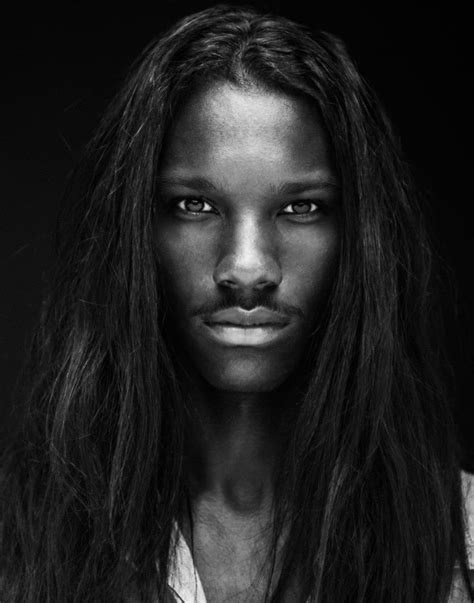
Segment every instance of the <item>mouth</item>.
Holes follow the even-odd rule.
[[[246,326],[227,324],[206,324],[206,327],[214,340],[222,344],[232,346],[261,346],[273,342],[280,337],[285,327],[281,325],[270,325],[270,324],[250,326]]]
[[[283,332],[290,322],[289,316],[263,308],[256,308],[250,311],[239,308],[230,308],[202,318],[208,333],[214,341],[227,346],[263,346],[273,342],[281,337]]]

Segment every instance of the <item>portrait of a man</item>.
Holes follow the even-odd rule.
[[[463,470],[450,403],[440,370],[436,304],[436,260],[413,178],[387,114],[338,36],[259,7],[216,4],[181,17],[144,49],[109,106],[71,176],[58,223],[55,265],[31,350],[17,430],[0,456],[0,600],[7,602],[136,602],[233,603],[454,602],[474,600],[470,577],[474,561],[469,529],[470,473]]]

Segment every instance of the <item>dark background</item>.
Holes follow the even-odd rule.
[[[1,281],[0,308],[0,417],[5,428],[13,390],[38,313],[44,285],[44,273],[50,263],[51,234],[67,176],[130,65],[142,48],[177,18],[215,3],[211,2],[156,2],[149,4],[134,2],[121,7],[103,4],[63,3],[62,8],[18,6],[2,23],[3,55],[1,111],[2,197],[0,207],[0,259]],[[472,279],[473,241],[471,215],[472,193],[469,179],[472,172],[471,117],[472,109],[469,10],[460,11],[452,3],[448,9],[393,5],[371,10],[334,4],[295,2],[259,2],[259,6],[342,36],[363,74],[376,90],[393,121],[419,185],[427,200],[428,214],[438,249],[449,265],[452,279],[457,285],[458,294],[445,293],[446,305],[456,310],[448,321],[448,352],[455,371],[457,390],[454,408],[465,457],[465,467],[474,472],[474,415],[471,392],[473,324],[472,311],[474,298]]]

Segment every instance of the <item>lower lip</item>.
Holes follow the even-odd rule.
[[[280,337],[284,329],[288,325],[266,325],[250,327],[246,327],[234,325],[212,324],[206,324],[207,329],[210,331],[212,338],[222,344],[233,346],[262,346],[273,342]]]

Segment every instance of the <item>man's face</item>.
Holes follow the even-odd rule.
[[[186,365],[217,389],[235,392],[256,392],[271,391],[283,383],[299,366],[310,335],[318,322],[335,267],[338,248],[337,208],[339,193],[325,132],[315,109],[308,101],[256,88],[244,89],[228,83],[218,83],[197,92],[185,104],[167,135],[160,164],[158,186],[158,208],[155,227],[158,261],[165,279],[171,312],[166,321]]]

